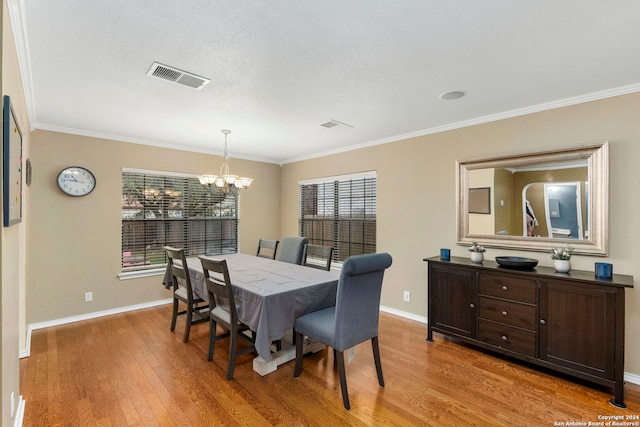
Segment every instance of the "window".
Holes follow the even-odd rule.
[[[122,170],[122,271],[127,272],[163,267],[167,261],[163,247],[168,245],[184,249],[188,257],[202,254],[211,255],[237,252],[238,208],[238,196],[215,196],[199,183],[197,177],[158,172]]]
[[[299,185],[300,197],[300,235],[308,238],[310,244],[334,247],[334,261],[342,262],[349,256],[376,252],[376,183],[377,179],[375,171],[361,174],[326,178],[318,180],[301,181]]]

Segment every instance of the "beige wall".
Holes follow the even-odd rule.
[[[28,272],[27,300],[28,324],[42,322],[170,298],[172,294],[162,287],[160,276],[119,281],[121,244],[121,168],[133,168],[199,174],[218,171],[222,161],[220,157],[46,131],[33,131],[32,138],[33,183],[31,187],[30,227],[27,258]],[[230,159],[232,172],[256,179],[250,189],[240,200],[239,248],[241,252],[254,253],[259,237],[280,238],[280,166],[266,163]],[[56,185],[57,174],[64,168],[73,165],[84,166],[96,175],[96,189],[87,196],[77,198],[64,195]],[[84,292],[93,291],[93,303],[84,303]]]
[[[13,425],[10,407],[12,393],[14,406],[18,406],[20,393],[18,357],[21,339],[24,343],[25,330],[24,290],[25,286],[25,236],[28,220],[24,216],[22,222],[7,228],[2,227],[1,236],[1,271],[0,278],[2,290],[1,295],[1,327],[0,331],[1,353],[1,376],[2,386],[0,399],[2,426]],[[2,95],[10,95],[17,122],[22,131],[23,139],[23,159],[29,157],[29,124],[13,35],[6,2],[3,0],[2,19],[2,35],[1,50],[2,54],[1,79]],[[29,188],[23,185],[23,213],[29,209]]]
[[[393,265],[385,276],[382,304],[390,308],[426,317],[426,270],[423,258],[437,255],[440,247],[452,247],[452,255],[468,256],[467,247],[456,246],[456,219],[455,161],[530,151],[543,151],[610,140],[610,185],[610,255],[607,260],[614,264],[615,273],[635,275],[636,287],[640,276],[640,227],[636,226],[640,203],[640,192],[633,189],[638,180],[636,173],[640,159],[640,121],[636,118],[640,107],[640,94],[633,94],[470,127],[285,165],[282,174],[282,212],[281,227],[283,234],[295,234],[297,230],[297,180],[369,170],[378,171],[378,250],[389,252],[393,257]],[[640,375],[640,340],[635,339],[640,332],[640,288],[627,290],[626,331],[626,372]],[[532,257],[540,260],[541,265],[552,266],[547,253],[492,249],[488,249],[484,256],[488,259],[509,254]],[[593,271],[594,262],[604,259],[585,256],[573,256],[572,268]],[[403,290],[411,290],[412,302],[403,302]]]

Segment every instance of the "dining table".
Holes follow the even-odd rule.
[[[255,345],[258,355],[254,361],[254,370],[262,375],[275,371],[279,365],[295,358],[295,345],[283,346],[282,350],[274,352],[271,343],[281,339],[294,327],[295,321],[299,316],[334,305],[339,275],[338,271],[328,271],[240,253],[205,256],[205,258],[217,260],[226,260],[233,289],[239,320],[255,332]],[[204,280],[204,275],[200,259],[196,257],[186,257],[187,265],[194,294],[208,301],[208,294]],[[168,265],[163,280],[164,287],[171,288],[172,282],[170,269]],[[305,342],[308,351],[317,351],[325,347],[313,347],[315,343]]]

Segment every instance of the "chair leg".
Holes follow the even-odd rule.
[[[186,343],[188,342],[190,333],[190,330],[192,323],[193,307],[191,306],[187,308],[186,317],[186,323],[184,335],[183,342]]]
[[[381,361],[378,343],[378,337],[376,336],[371,339],[373,351],[374,359],[376,367],[377,374],[380,386],[384,387],[384,382],[382,370]]]
[[[294,377],[298,377],[301,373],[302,368],[303,350],[303,346],[304,336],[296,331],[295,335],[296,341],[296,355],[294,373]]]
[[[236,354],[237,338],[237,334],[238,334],[237,330],[230,330],[230,342],[229,357],[227,375],[227,379],[229,380],[233,378],[234,367]]]
[[[338,369],[340,384],[340,386],[342,393],[343,402],[345,409],[350,410],[350,405],[346,380],[346,376],[344,358],[344,351],[336,351]]]
[[[211,361],[213,357],[215,342],[215,338],[217,323],[212,319],[210,319],[210,327],[209,340],[209,344],[208,361]]]
[[[178,312],[179,304],[178,300],[174,298],[173,301],[173,305],[172,318],[170,327],[170,331],[174,331],[175,329]]]

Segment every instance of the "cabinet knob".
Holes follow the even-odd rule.
[[[544,319],[540,319],[540,324],[544,324],[542,325],[546,324],[546,320]]]
[[[503,310],[502,313],[503,316],[507,316],[508,314],[509,313],[505,310]]]
[[[507,291],[508,290],[508,286],[504,285],[502,286],[502,290]]]
[[[501,337],[503,341],[507,341],[508,339],[509,338],[505,335],[504,335]]]
[[[474,303],[470,303],[469,306],[471,308],[475,308],[475,304]]]

